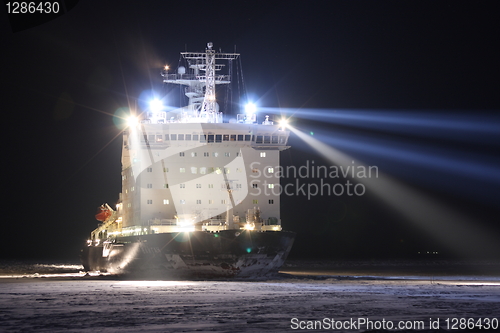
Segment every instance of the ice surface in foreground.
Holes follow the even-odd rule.
[[[178,331],[255,332],[270,331],[275,332],[290,331],[292,318],[299,320],[322,320],[327,317],[341,320],[367,318],[371,320],[412,321],[423,321],[427,326],[430,318],[441,319],[456,317],[491,318],[500,313],[500,280],[491,280],[479,286],[479,281],[393,280],[385,278],[369,279],[315,278],[284,278],[272,281],[251,282],[199,281],[135,281],[68,279],[32,279],[1,279],[0,284],[0,331],[73,332],[174,332]],[[348,332],[366,331],[364,328]]]

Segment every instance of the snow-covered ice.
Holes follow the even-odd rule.
[[[129,281],[88,277],[40,277],[0,279],[0,331],[11,332],[196,332],[204,331],[227,332],[277,332],[290,331],[298,325],[306,325],[308,321],[346,321],[364,318],[373,322],[390,321],[396,325],[400,320],[406,323],[423,322],[427,332],[430,320],[440,320],[440,326],[444,328],[446,318],[500,318],[500,279],[492,277],[482,280],[476,277],[418,278],[404,279],[393,276],[380,277],[348,277],[292,276],[282,275],[274,280],[258,281]],[[369,327],[358,327],[341,331],[356,332],[375,330]]]

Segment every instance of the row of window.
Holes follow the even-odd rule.
[[[226,167],[223,168],[219,167],[190,167],[190,172],[193,174],[207,174],[214,173],[219,174],[226,173],[224,174],[229,174],[230,172],[230,168]],[[268,166],[266,170],[268,174],[273,174],[274,172],[274,167],[269,167]],[[180,167],[179,170],[180,173],[186,173],[187,169],[188,168],[182,167]],[[240,173],[243,172],[243,168],[235,168],[236,172]],[[259,173],[259,170],[254,168],[253,170],[252,168],[252,173]],[[169,172],[169,168],[164,167],[162,172]],[[154,168],[150,167],[148,169],[147,167],[147,172],[152,172]],[[125,175],[121,178],[126,179]]]
[[[228,184],[231,190],[232,189],[240,189],[242,188],[242,184],[234,184],[235,186],[231,185],[233,184]],[[275,184],[265,184],[269,189],[274,188]],[[221,183],[221,188],[226,189],[227,189],[227,184],[225,183]],[[181,188],[186,188],[186,184],[182,183],[178,185]],[[257,183],[253,183],[251,188],[258,188],[258,184]],[[153,188],[153,184],[152,183],[148,183],[146,187],[149,188]],[[207,184],[207,188],[214,188],[214,184]],[[202,184],[196,184],[196,188],[200,189],[201,187],[202,189]],[[169,184],[165,184],[164,183],[163,188],[169,188]],[[131,191],[135,190],[132,186]]]
[[[170,200],[166,199],[164,199],[163,202],[164,205],[168,205],[170,204]],[[202,200],[201,199],[197,199],[196,202],[196,204],[202,204]],[[208,204],[214,204],[215,201],[211,199],[209,199],[208,202]],[[225,199],[221,200],[221,204],[227,204],[228,202],[228,200],[223,200]],[[153,200],[149,199],[147,200],[147,204],[153,204]],[[252,204],[258,204],[258,200],[256,199],[255,198],[252,202]],[[269,199],[268,202],[270,204],[274,204],[274,200],[273,199]],[[186,200],[180,200],[180,204],[186,204]],[[132,206],[129,203],[128,207]]]
[[[216,172],[221,173],[223,169],[213,167],[199,167],[200,174]],[[196,174],[198,173],[198,167],[190,167],[191,173]],[[268,167],[267,170],[268,173],[274,173],[274,167]],[[153,167],[149,167],[145,169],[148,172],[153,172]],[[180,168],[180,173],[185,173],[187,168]],[[266,153],[261,151],[260,156],[262,157],[266,157]],[[259,173],[258,169],[252,169],[252,173]],[[163,172],[169,172],[169,168],[163,168]],[[242,172],[242,168],[236,168],[236,172]],[[122,175],[122,179],[124,180],[128,177],[126,175]],[[195,152],[192,152],[191,155],[193,157],[197,156]],[[228,171],[225,173],[229,173],[230,169],[228,168],[224,168],[225,171]],[[205,151],[204,156],[208,157],[209,153]],[[181,151],[180,156],[185,156],[183,151],[182,153]],[[219,153],[213,153],[216,158]],[[225,156],[230,156],[230,153],[225,153]],[[239,156],[239,153],[236,154]]]
[[[235,184],[235,187],[231,184],[221,183],[221,188],[223,189],[227,189],[227,185],[229,185],[229,189],[240,189],[242,188],[242,184]],[[146,188],[150,189],[154,188],[152,183],[147,183]],[[276,184],[263,184],[266,185],[270,189],[274,188]],[[214,188],[214,184],[207,184],[207,188],[212,189]],[[181,188],[186,188],[186,184],[182,183],[178,185]],[[258,184],[253,182],[252,187],[253,188],[258,188]],[[202,188],[202,184],[196,184],[196,188],[200,189]],[[169,184],[163,184],[163,188],[169,188]],[[135,189],[135,187],[131,187],[130,191],[133,192]],[[128,193],[128,190],[126,188],[125,193]]]
[[[230,172],[230,168],[226,167],[223,168],[219,167],[199,167],[201,168],[195,167],[189,167],[191,174],[197,174],[199,170],[200,175],[201,174],[212,174],[210,173],[220,174],[224,173],[225,174],[229,174]],[[186,173],[186,168],[182,167],[178,169],[180,173]],[[236,172],[240,173],[244,170],[241,168],[236,168]],[[169,172],[169,168],[164,168],[164,172]]]
[[[191,157],[197,157],[198,155],[198,153],[196,152],[192,152],[190,153]],[[213,152],[212,155],[214,157],[219,157],[219,153],[217,152]],[[231,155],[231,153],[229,152],[225,152],[224,155],[226,157],[230,157]],[[209,152],[204,152],[204,157],[208,157],[210,156]],[[185,157],[185,152],[180,152],[179,155],[181,157]],[[236,152],[236,157],[237,157],[241,156],[240,152]]]
[[[204,143],[217,143],[235,141],[251,141],[260,144],[285,144],[287,139],[287,135],[258,135],[226,134],[200,134],[202,135],[194,134],[151,134],[149,135],[145,135],[141,137],[141,142],[156,143],[161,143],[165,141],[198,141]]]

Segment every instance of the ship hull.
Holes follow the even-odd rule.
[[[81,257],[84,268],[88,271],[97,271],[120,275],[165,279],[180,278],[251,278],[269,275],[277,272],[287,258],[294,241],[295,233],[284,231],[276,231],[262,232],[243,230],[225,230],[214,233],[203,231],[153,234],[137,236],[118,237],[114,242],[88,246],[83,249]]]

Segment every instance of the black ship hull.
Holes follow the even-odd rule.
[[[113,241],[85,247],[82,251],[81,259],[85,270],[105,272],[113,274],[167,279],[174,278],[253,278],[276,273],[283,264],[289,253],[293,244],[295,236],[295,232],[277,231],[262,232],[245,230],[226,230],[213,233],[201,231],[174,233],[167,233],[120,237]]]

